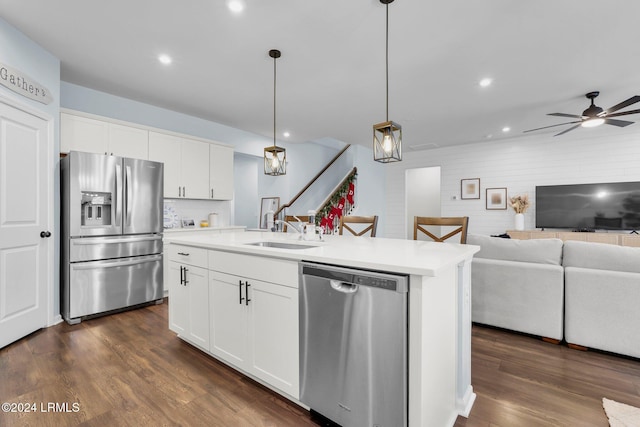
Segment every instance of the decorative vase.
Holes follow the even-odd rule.
[[[520,230],[524,230],[524,214],[522,213],[516,213],[515,216],[515,230],[522,231]]]

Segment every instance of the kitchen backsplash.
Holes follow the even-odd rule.
[[[193,220],[196,228],[200,228],[200,221],[208,221],[208,217],[210,213],[217,213],[217,226],[224,226],[235,225],[231,223],[231,201],[225,201],[189,200],[179,199],[164,199],[164,224],[165,228],[182,228],[182,220],[187,219]]]

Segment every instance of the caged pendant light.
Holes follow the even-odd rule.
[[[389,16],[388,7],[394,0],[380,0],[380,2],[386,6],[386,56],[385,60],[386,66],[386,121],[373,125],[373,144],[374,160],[379,162],[386,163],[398,161],[402,161],[402,129],[399,124],[389,120],[388,107],[389,90],[388,67],[389,62],[388,57]]]
[[[269,50],[269,56],[274,59],[274,85],[273,108],[273,146],[265,147],[264,150],[264,173],[267,175],[277,176],[286,174],[286,148],[276,146],[276,59],[281,56],[281,52],[275,49]]]

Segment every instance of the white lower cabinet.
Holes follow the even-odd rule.
[[[199,252],[203,254],[200,258],[206,262],[206,250],[184,246],[169,245],[170,258],[168,275],[169,285],[169,328],[187,341],[203,349],[208,351],[210,346],[209,315],[209,273],[205,266],[199,266],[194,264],[202,264],[198,258],[194,259],[194,252]]]
[[[195,345],[234,367],[295,399],[299,399],[299,360],[297,262],[224,252],[180,245],[171,243],[168,250],[169,310],[169,328],[186,341]],[[208,257],[208,271],[205,267]]]
[[[249,276],[269,279],[267,271],[254,269],[255,264],[265,262],[264,258],[237,254],[245,268],[248,276],[241,276],[215,271],[209,271],[210,291],[210,352],[221,359],[274,387],[297,399],[299,394],[298,288],[260,280]],[[290,261],[291,271],[295,271],[297,264]],[[210,258],[215,257],[218,252],[210,251]],[[295,279],[297,286],[297,272]],[[277,263],[283,261],[273,260]]]
[[[248,368],[248,342],[247,338],[249,307],[244,300],[245,286],[241,287],[242,279],[237,277],[217,272],[210,271],[210,284],[209,305],[211,313],[210,318],[210,352],[243,370]]]

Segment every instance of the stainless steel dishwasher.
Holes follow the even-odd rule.
[[[300,281],[300,401],[310,407],[314,418],[326,426],[336,424],[346,427],[407,427],[408,407],[408,276],[390,274],[305,262],[299,265]]]

